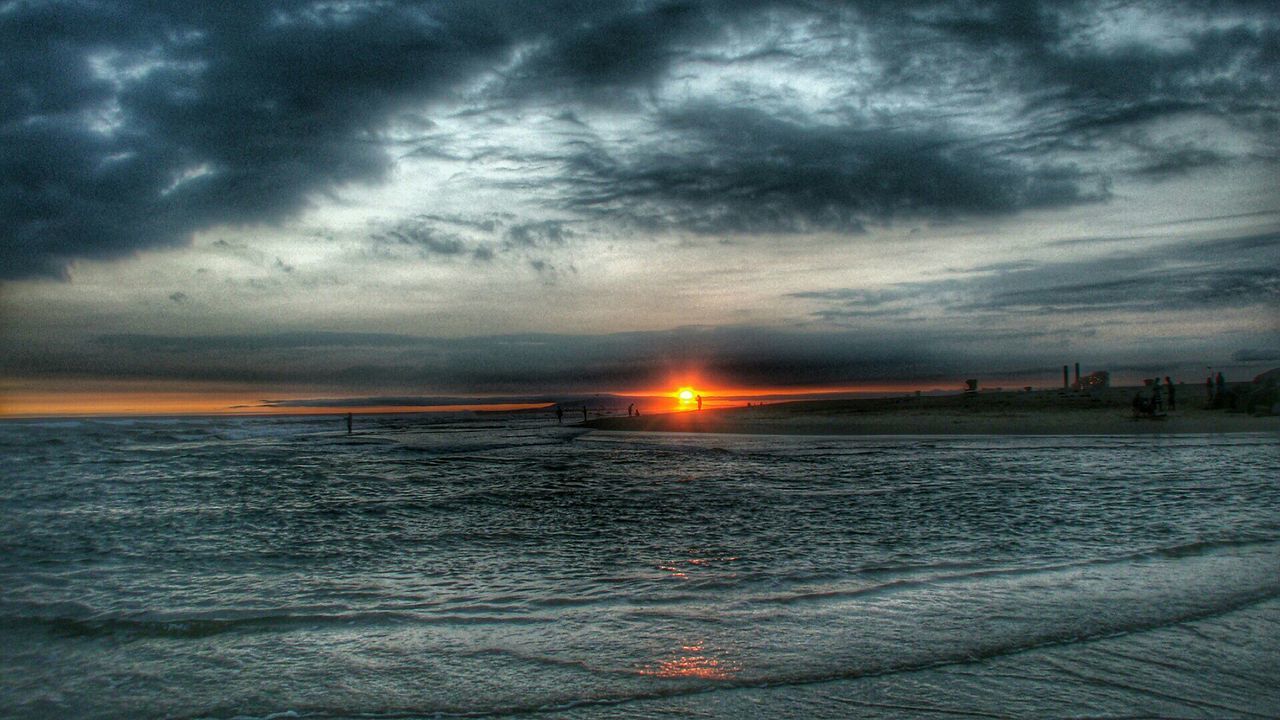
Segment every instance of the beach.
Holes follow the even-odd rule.
[[[990,392],[937,396],[904,396],[887,398],[785,402],[747,407],[644,415],[636,417],[602,417],[589,420],[583,426],[599,430],[616,431],[822,435],[1118,435],[1280,432],[1280,416],[1256,416],[1206,407],[1200,398],[1178,404],[1177,409],[1155,418],[1136,418],[1129,403],[1136,388],[1114,388],[1095,394],[1049,391],[1027,392]]]

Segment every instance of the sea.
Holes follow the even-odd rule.
[[[545,412],[358,416],[350,437],[341,416],[25,420],[0,422],[0,714],[10,718],[1192,718],[1280,718],[1280,438],[1274,434],[1056,437],[1047,436],[827,437],[605,433],[559,424]]]

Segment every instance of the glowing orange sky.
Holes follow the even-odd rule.
[[[488,411],[519,410],[545,406],[547,403],[517,403],[421,406],[377,405],[314,407],[286,407],[264,406],[261,399],[242,396],[188,392],[158,392],[150,393],[123,391],[119,392],[91,392],[58,394],[36,393],[7,393],[0,397],[0,417],[88,416],[101,415],[232,415],[240,414],[309,415],[396,413],[484,410]]]
[[[305,407],[279,407],[264,405],[264,398],[281,399],[297,399],[317,397],[319,393],[292,391],[278,392],[256,388],[194,385],[166,382],[118,382],[70,381],[52,386],[42,383],[19,384],[11,383],[0,384],[0,417],[88,416],[95,415],[230,415],[251,414],[294,415],[355,413],[360,414],[410,412],[476,410],[517,410],[543,406],[547,403],[509,403],[491,404],[478,397],[475,404],[425,406],[377,405]]]
[[[270,388],[170,381],[7,381],[0,382],[0,417],[82,416],[87,415],[161,415],[262,414],[286,415],[355,413],[434,412],[476,410],[518,410],[546,406],[548,402],[490,403],[482,396],[476,396],[473,403],[444,405],[272,406],[264,404],[267,398],[277,401],[323,397],[328,398],[361,397],[350,394],[312,388]],[[959,383],[949,388],[938,382],[904,383],[822,387],[721,387],[703,378],[691,377],[660,388],[601,390],[608,395],[587,402],[593,411],[622,412],[631,401],[645,413],[696,410],[696,400],[682,401],[677,397],[682,388],[702,397],[704,409],[739,407],[746,403],[804,399],[819,395],[892,394],[937,390],[960,391]],[[569,408],[579,406],[583,393],[566,393]],[[1023,383],[1010,381],[1003,386],[1012,389],[1021,387]],[[990,381],[982,386],[991,389],[1000,385]]]

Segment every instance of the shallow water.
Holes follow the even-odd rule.
[[[1,482],[0,711],[14,717],[398,717],[542,715],[574,717],[724,717],[1079,716],[1276,717],[1280,711],[1280,439],[1273,435],[1060,438],[1056,437],[839,438],[587,434],[529,414],[360,417],[350,438],[337,418],[228,418],[0,422],[7,477]]]

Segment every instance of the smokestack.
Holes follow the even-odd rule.
[[[1074,363],[1074,372],[1075,382],[1078,387],[1080,383],[1080,366],[1078,362]]]
[[[1066,390],[1069,386],[1069,368],[1066,364],[1063,367],[1063,386]]]

